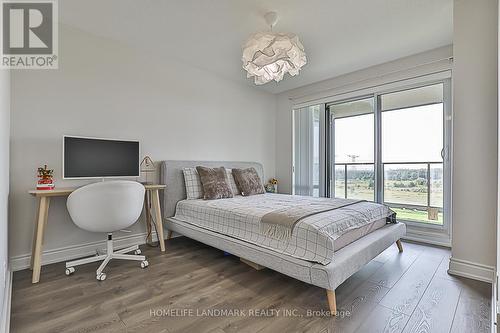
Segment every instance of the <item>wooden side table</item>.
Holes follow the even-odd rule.
[[[38,283],[40,279],[41,266],[41,262],[45,229],[47,224],[50,202],[52,197],[65,197],[72,193],[77,188],[57,188],[53,190],[31,190],[28,193],[34,196],[38,199],[38,208],[36,216],[32,247],[32,252],[30,266],[32,270],[32,283]],[[152,203],[161,251],[165,252],[165,247],[162,218],[160,208],[159,191],[165,189],[167,185],[154,184],[149,185],[144,185],[148,196],[150,196]],[[147,225],[147,228],[151,228],[150,221],[146,221]],[[147,216],[149,216],[149,205],[147,205]]]

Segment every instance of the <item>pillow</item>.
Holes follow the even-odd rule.
[[[196,169],[199,175],[203,189],[203,197],[205,200],[209,200],[225,198],[232,198],[233,194],[229,185],[226,170],[224,167],[216,168],[210,168],[199,166],[197,166]]]
[[[243,196],[248,196],[258,194],[264,194],[265,192],[262,182],[255,168],[251,167],[246,169],[232,169],[232,173],[237,186],[239,190]]]
[[[190,200],[203,198],[203,189],[198,172],[197,172],[196,168],[184,168],[183,171],[185,183],[187,199]]]
[[[234,177],[232,173],[232,169],[226,169],[226,171],[228,178],[230,187],[233,194],[233,196],[240,195],[240,191],[239,191],[234,179]]]

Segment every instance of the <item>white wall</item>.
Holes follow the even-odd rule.
[[[143,154],[150,154],[155,161],[167,159],[220,160],[232,160],[257,161],[263,163],[266,176],[275,176],[275,121],[276,99],[273,95],[259,91],[155,54],[152,50],[133,50],[116,42],[96,37],[64,25],[60,29],[60,70],[18,71],[12,75],[12,121],[10,253],[16,265],[26,265],[31,246],[36,203],[26,192],[35,186],[35,168],[46,163],[55,170],[56,187],[83,185],[84,181],[62,181],[61,176],[61,148],[63,134],[140,139]],[[45,261],[62,255],[54,250],[105,239],[102,234],[92,234],[79,229],[72,223],[66,210],[64,199],[54,199],[51,205],[44,249],[54,255],[44,257]],[[143,223],[138,223],[133,228],[134,233],[144,232]]]
[[[6,282],[9,274],[7,270],[8,260],[8,208],[9,186],[9,148],[10,126],[10,76],[8,71],[4,70],[0,70],[0,332],[3,328],[2,315],[7,304],[3,304],[6,293]]]
[[[452,258],[450,264],[450,271],[462,275],[477,275],[486,279],[492,272],[492,268],[495,264],[495,252],[497,181],[497,62],[498,0],[469,1],[465,0],[455,0],[454,5],[454,61],[453,76],[454,98],[453,140],[454,148],[453,188],[452,207],[453,223],[452,236]]]

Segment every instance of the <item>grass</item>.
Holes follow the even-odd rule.
[[[439,225],[443,225],[443,217],[442,213],[438,213],[438,220],[429,220],[428,218],[427,211],[413,209],[401,208],[396,208],[390,207],[397,215],[397,220],[405,220],[422,222],[432,224]]]
[[[407,204],[427,206],[427,199],[426,186],[419,186],[411,189],[405,188],[396,188],[393,181],[387,181],[384,193],[384,201],[399,204]],[[438,220],[432,220],[428,219],[428,214],[424,206],[420,209],[400,208],[392,208],[397,214],[397,219],[402,220],[414,221],[438,225],[443,225],[443,213],[438,213]],[[348,180],[347,198],[374,201],[374,189],[369,187],[369,182],[366,180]],[[433,185],[433,191],[431,194],[431,205],[439,206],[443,203],[442,188]],[[335,185],[336,196],[344,198],[344,181],[337,181]],[[418,190],[421,188],[425,191]]]

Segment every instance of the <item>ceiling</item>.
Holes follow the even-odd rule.
[[[216,75],[252,86],[254,80],[246,78],[246,73],[241,66],[241,45],[251,33],[268,29],[262,15],[271,9],[278,12],[279,20],[273,31],[292,32],[298,34],[305,48],[308,60],[298,76],[292,78],[287,74],[284,80],[278,83],[272,82],[255,88],[277,93],[424,51],[451,44],[453,32],[452,18],[453,0],[241,0],[65,0],[59,2],[60,19],[64,23],[103,37],[114,39],[151,52],[155,52],[168,59],[172,58],[211,72]]]

